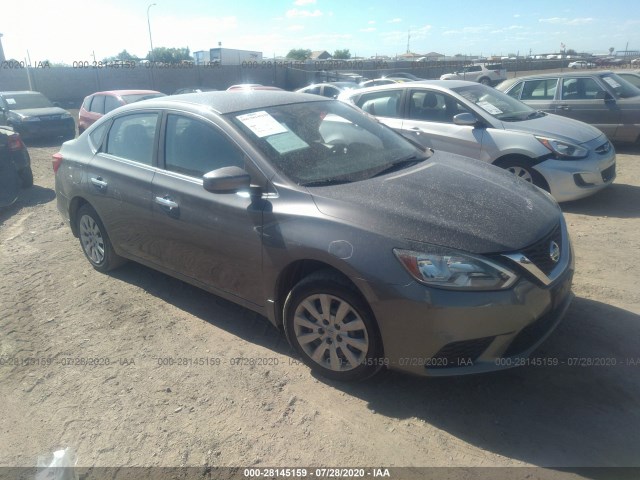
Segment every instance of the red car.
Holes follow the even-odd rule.
[[[105,114],[121,106],[143,100],[165,96],[163,93],[151,90],[113,90],[107,91],[97,92],[86,97],[79,111],[78,128],[80,134],[97,120]]]

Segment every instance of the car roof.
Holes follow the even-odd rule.
[[[147,107],[158,108],[169,108],[179,106],[187,107],[200,106],[207,107],[217,113],[224,114],[260,108],[313,101],[334,101],[317,95],[273,90],[239,90],[237,91],[220,91],[193,93],[160,97],[139,102],[122,107],[118,111]]]
[[[124,95],[147,94],[160,93],[162,92],[151,90],[145,90],[129,89],[127,90],[114,90],[94,92],[94,93],[90,95],[105,94],[109,94],[121,96]]]
[[[531,75],[520,76],[511,80],[518,81],[516,80],[528,79],[526,80],[533,79],[555,78],[576,77],[588,77],[596,75],[606,74],[610,74],[617,73],[610,70],[600,70],[596,71],[593,70],[589,71],[578,71],[562,72],[550,73]]]
[[[424,87],[430,87],[445,91],[453,88],[473,85],[475,86],[480,85],[480,83],[462,80],[417,80],[419,81],[402,82],[398,82],[390,84],[363,88],[354,91],[353,94],[358,95],[365,92],[381,90],[396,89],[406,89]]]
[[[7,95],[26,94],[34,94],[42,95],[42,93],[41,92],[33,91],[29,91],[23,90],[25,91],[4,91],[0,92],[0,95]]]

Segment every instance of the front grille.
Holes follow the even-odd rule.
[[[556,312],[552,310],[547,313],[531,324],[526,327],[517,335],[504,354],[503,357],[509,357],[520,354],[533,346],[551,329],[556,318]]]
[[[452,368],[460,366],[467,366],[474,363],[481,354],[485,351],[495,338],[495,336],[476,339],[454,342],[447,344],[434,355],[429,363],[424,367],[429,368]]]
[[[616,164],[614,162],[614,164],[602,171],[601,174],[604,183],[611,181],[615,176],[616,168]]]
[[[558,224],[550,233],[534,244],[526,248],[520,252],[525,256],[543,272],[548,276],[557,264],[558,263],[551,260],[550,249],[551,242],[555,242],[559,247],[562,252],[562,233],[560,224]]]

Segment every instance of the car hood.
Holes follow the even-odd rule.
[[[534,243],[556,226],[561,216],[560,208],[550,195],[503,170],[480,161],[437,151],[432,157],[412,167],[368,180],[333,186],[308,188],[319,210],[325,214],[389,237],[444,246],[474,253],[493,253],[515,251]]]
[[[11,110],[11,112],[22,116],[35,117],[55,115],[70,115],[69,112],[59,107],[45,107],[43,108],[22,109],[16,110]]]
[[[565,117],[552,114],[546,114],[543,116],[528,120],[513,122],[502,122],[503,128],[507,130],[515,131],[559,139],[573,143],[584,144],[604,134],[601,131],[590,125],[580,121]]]

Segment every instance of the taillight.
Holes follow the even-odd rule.
[[[62,162],[63,158],[62,154],[61,153],[57,153],[53,155],[52,154],[53,161],[52,159],[52,163],[54,174],[57,173],[58,170]]]
[[[24,148],[24,144],[19,134],[13,134],[8,137],[8,146],[9,150],[15,151],[20,150]]]

